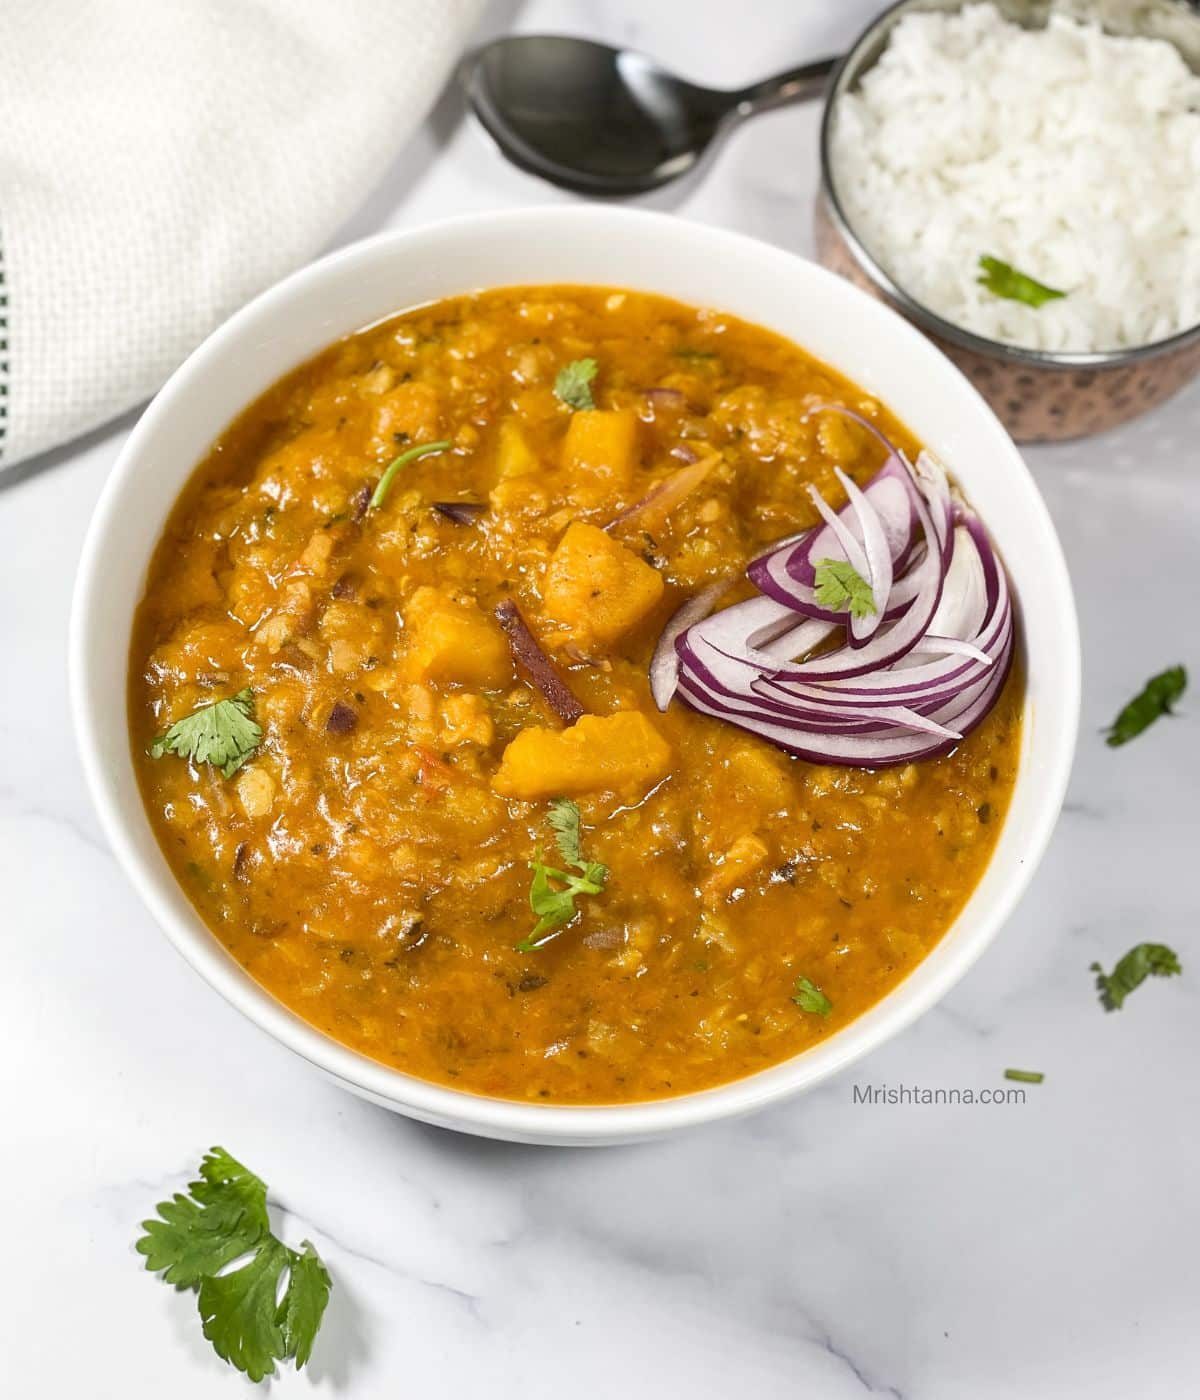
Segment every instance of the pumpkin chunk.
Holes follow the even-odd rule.
[[[581,470],[603,478],[612,487],[629,486],[636,460],[638,418],[632,410],[580,410],[573,414],[563,443],[562,464],[568,471]]]
[[[497,625],[474,604],[460,602],[429,586],[414,591],[405,611],[405,630],[409,640],[405,663],[405,676],[412,681],[451,681],[474,687],[496,687],[508,682],[513,674],[508,645]]]
[[[577,641],[610,644],[645,618],[656,607],[665,589],[660,573],[599,528],[581,521],[570,524],[552,556],[545,579],[544,600],[546,613],[569,628]]]
[[[627,801],[639,800],[668,773],[671,759],[670,748],[643,713],[637,711],[623,711],[607,716],[584,715],[576,724],[562,731],[533,727],[524,729],[508,744],[492,785],[499,794],[531,801],[559,796],[576,796],[599,791],[614,791]]]
[[[538,459],[530,447],[518,423],[510,418],[500,424],[496,454],[496,464],[498,476],[503,479],[529,475],[538,471],[539,465]]]

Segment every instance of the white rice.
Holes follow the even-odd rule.
[[[832,147],[834,185],[853,229],[897,283],[919,302],[959,326],[1003,342],[1053,351],[1092,351],[1152,343],[1200,322],[1200,83],[1173,46],[1163,41],[1106,36],[1097,26],[1055,14],[1046,30],[1026,30],[1003,19],[992,4],[974,4],[957,13],[909,14],[898,23],[881,58],[837,108]],[[1067,296],[1036,308],[995,296],[976,283],[980,255],[990,254]]]

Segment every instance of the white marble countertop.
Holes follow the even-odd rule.
[[[91,436],[0,488],[0,738],[0,948],[0,1194],[5,1202],[0,1394],[93,1400],[232,1395],[241,1384],[201,1339],[192,1302],[144,1274],[132,1249],[138,1220],[184,1180],[206,1145],[222,1142],[269,1180],[287,1238],[312,1237],[336,1276],[336,1293],[309,1372],[276,1381],[283,1394],[544,1397],[811,1395],[833,1400],[880,1394],[915,1400],[1175,1399],[1198,1393],[1200,1283],[1200,928],[1191,876],[1197,858],[1200,714],[1161,724],[1129,750],[1108,751],[1097,732],[1150,673],[1197,655],[1200,385],[1151,417],[1101,439],[1027,454],[1061,532],[1078,593],[1086,648],[1082,738],[1066,813],[1034,886],[1001,937],[947,1001],[865,1063],[813,1093],[752,1118],[651,1146],[575,1153],[492,1144],[423,1127],[358,1101],[322,1080],[216,998],[160,936],[106,849],[84,791],[67,718],[64,649],[74,565],[94,500],[132,420]],[[619,0],[538,0],[491,15],[490,26],[577,31],[637,42],[695,75],[730,85],[843,44],[877,5],[871,0],[646,7]],[[817,109],[765,115],[733,136],[700,180],[645,202],[808,251]],[[501,163],[448,94],[345,237],[454,212],[564,198]],[[1009,1064],[1046,1072],[1023,1106],[869,1107],[853,1103],[854,1083],[993,1088]],[[1186,976],[1141,990],[1119,1016],[1100,1011],[1087,967],[1147,938],[1179,949]]]

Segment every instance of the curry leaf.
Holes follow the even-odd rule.
[[[1139,735],[1161,716],[1173,714],[1172,706],[1184,693],[1188,681],[1185,667],[1178,665],[1165,670],[1147,681],[1141,692],[1122,709],[1108,731],[1107,742],[1110,747],[1121,746]]]
[[[1063,298],[1067,293],[1052,288],[1018,271],[1005,262],[990,255],[983,255],[978,259],[982,274],[975,280],[998,297],[1019,301],[1036,309],[1050,300]]]
[[[1109,1011],[1120,1010],[1127,996],[1144,982],[1148,976],[1171,976],[1181,974],[1182,967],[1176,953],[1165,945],[1142,943],[1134,947],[1117,962],[1112,973],[1106,975],[1098,962],[1091,965],[1091,970],[1096,973],[1096,984],[1102,1005]]]
[[[196,763],[207,762],[220,768],[226,778],[232,777],[261,742],[262,730],[254,719],[254,698],[252,690],[248,687],[231,697],[203,706],[174,724],[151,743],[150,756],[157,759],[170,752]]]
[[[597,361],[590,357],[567,364],[557,375],[553,391],[561,401],[573,410],[592,410],[595,406],[590,386],[598,371]]]

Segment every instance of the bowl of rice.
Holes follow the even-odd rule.
[[[1103,431],[1160,403],[1200,373],[1200,15],[1183,0],[1086,0],[900,0],[873,24],[844,58],[832,82],[821,135],[822,181],[816,208],[817,253],[825,264],[889,303],[929,335],[971,379],[1018,441],[1070,439]]]

